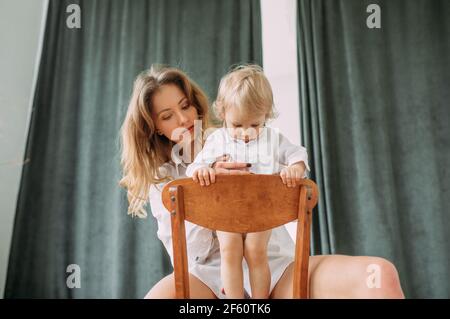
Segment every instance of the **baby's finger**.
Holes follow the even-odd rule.
[[[296,171],[296,184],[300,184],[303,176],[303,171]]]
[[[292,173],[292,183],[293,187],[296,187],[300,182],[297,171],[295,169]]]
[[[297,184],[296,175],[295,171],[291,171],[291,187],[295,187]]]
[[[206,168],[203,172],[203,178],[206,186],[210,185],[209,170],[207,169]]]
[[[193,174],[193,175],[192,177],[195,182],[199,183],[198,174],[199,171],[197,169]]]
[[[215,183],[215,170],[212,168],[210,168],[209,170],[210,180],[211,178],[211,183]]]
[[[299,181],[298,177],[298,173],[297,170],[293,170],[291,171],[292,187],[296,187],[300,181]]]
[[[282,170],[280,174],[280,176],[282,180],[283,184],[286,184],[286,171],[284,170]]]
[[[292,187],[292,177],[291,172],[288,168],[288,170],[286,170],[286,179],[287,185],[288,187]]]
[[[205,184],[204,176],[203,173],[203,169],[199,170],[198,176],[199,180],[201,186],[204,186]]]

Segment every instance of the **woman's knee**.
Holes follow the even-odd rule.
[[[174,283],[174,277],[173,273],[163,278],[153,286],[144,298],[147,299],[175,299],[176,295]]]
[[[397,270],[391,262],[383,258],[378,257],[360,256],[330,255],[328,256],[315,256],[311,258],[309,273],[310,273],[310,294],[314,298],[404,298]]]
[[[364,288],[360,290],[361,297],[370,298],[404,298],[397,269],[393,263],[386,259],[378,257],[362,257],[364,258],[362,263],[365,268],[365,272],[363,276],[364,281]]]
[[[394,264],[388,260],[383,258],[375,258],[375,262],[371,265],[374,265],[372,271],[380,271],[379,289],[378,293],[380,297],[393,298],[404,298],[403,292],[401,288],[400,280],[398,272]]]

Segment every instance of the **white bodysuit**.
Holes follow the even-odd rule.
[[[307,153],[304,147],[293,144],[276,129],[268,127],[264,127],[257,138],[246,143],[245,141],[231,137],[226,128],[220,128],[213,132],[207,139],[203,148],[197,155],[193,163],[187,167],[186,176],[191,177],[196,169],[210,165],[221,155],[227,154],[231,157],[229,161],[233,162],[252,163],[250,171],[256,174],[270,174],[279,173],[283,167],[288,166],[301,161],[305,162],[306,169],[304,177],[306,177],[309,170]]]

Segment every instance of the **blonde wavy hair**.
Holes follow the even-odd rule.
[[[253,64],[243,64],[232,68],[230,72],[221,79],[219,86],[217,98],[213,104],[213,108],[216,116],[223,121],[228,108],[235,107],[248,116],[261,115],[265,114],[267,120],[275,118],[277,114],[275,110],[272,90],[271,86],[261,67]]]
[[[129,204],[128,213],[134,217],[145,218],[147,214],[144,207],[148,200],[149,190],[151,185],[171,180],[172,176],[162,176],[159,169],[162,165],[170,160],[171,149],[174,143],[163,135],[157,134],[155,125],[151,118],[152,102],[153,95],[164,85],[173,84],[182,90],[191,104],[195,107],[202,122],[203,130],[209,126],[208,109],[208,98],[198,85],[179,69],[165,66],[153,66],[148,70],[142,72],[135,80],[132,94],[125,119],[121,128],[121,164],[124,175],[118,184],[126,189]]]

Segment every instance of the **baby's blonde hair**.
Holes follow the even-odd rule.
[[[158,168],[170,160],[170,154],[173,142],[164,136],[156,133],[156,128],[151,116],[153,95],[164,85],[172,84],[177,86],[185,95],[189,101],[196,109],[199,116],[202,120],[202,129],[209,127],[208,107],[209,103],[206,95],[195,82],[179,69],[163,66],[152,66],[152,68],[141,73],[135,80],[132,94],[125,119],[121,128],[121,163],[123,171],[123,176],[119,184],[127,190],[129,204],[128,213],[134,216],[143,218],[147,215],[144,207],[148,200],[150,185],[170,180],[170,176],[161,175]]]
[[[272,88],[261,67],[257,65],[239,65],[233,69],[221,79],[216,100],[213,105],[214,112],[219,119],[223,121],[227,109],[234,107],[238,108],[244,116],[266,115],[266,119],[271,119],[275,117]]]

